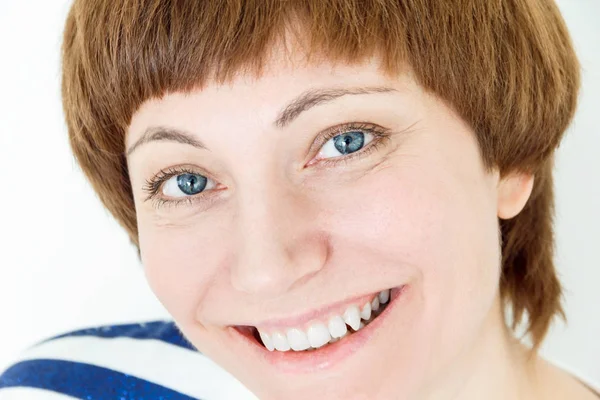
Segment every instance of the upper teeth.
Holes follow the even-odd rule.
[[[330,333],[333,338],[340,338],[347,334],[347,327],[345,322],[341,317],[336,315],[332,317],[329,321],[328,328]]]
[[[285,330],[276,330],[269,333],[258,329],[258,331],[263,343],[268,350],[289,351],[287,350],[302,351],[311,348],[319,348],[327,344],[338,340],[348,334],[347,324],[355,331],[357,331],[366,325],[361,320],[368,321],[371,317],[373,311],[377,311],[380,307],[380,304],[384,304],[389,301],[390,293],[390,289],[380,292],[371,300],[367,301],[361,308],[357,305],[350,305],[342,315],[335,315],[331,316],[326,323],[318,321],[313,321],[306,330],[298,328],[292,328]]]

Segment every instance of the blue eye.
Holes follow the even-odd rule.
[[[360,150],[373,139],[374,135],[372,134],[359,131],[349,131],[334,137],[326,142],[319,154],[320,158],[327,158],[350,154]]]
[[[163,195],[171,197],[181,197],[197,195],[207,189],[211,189],[214,185],[209,179],[202,175],[189,173],[185,173],[173,176],[165,182],[163,189]]]
[[[200,175],[194,174],[189,174],[188,173],[181,175],[177,176],[177,184],[179,189],[183,192],[188,195],[194,195],[200,193],[206,186],[207,181],[206,177]]]
[[[342,154],[349,154],[359,150],[364,146],[365,139],[364,138],[364,133],[360,132],[348,132],[337,136],[333,138],[335,144],[335,148]]]

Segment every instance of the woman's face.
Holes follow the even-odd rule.
[[[458,362],[496,318],[500,252],[499,248],[498,209],[501,200],[499,174],[484,170],[474,133],[453,111],[418,86],[408,74],[393,79],[380,72],[375,61],[355,66],[325,64],[304,66],[283,59],[273,59],[259,80],[244,75],[226,85],[211,84],[190,94],[174,93],[147,102],[135,113],[127,135],[128,160],[137,213],[142,259],[149,284],[184,334],[199,350],[223,366],[262,399],[351,398],[409,398],[426,392],[451,371],[461,370]],[[261,332],[267,349],[258,337]]]

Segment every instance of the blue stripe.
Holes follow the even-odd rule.
[[[185,338],[173,321],[152,321],[152,322],[129,324],[101,326],[97,327],[78,330],[52,337],[36,344],[41,344],[53,340],[66,337],[89,336],[108,338],[113,338],[126,337],[136,339],[155,339],[194,351],[198,350],[188,341]]]
[[[4,372],[0,377],[0,389],[12,387],[27,387],[43,389],[86,400],[199,400],[163,386],[129,375],[109,369],[83,363],[54,360],[39,359],[17,363]]]

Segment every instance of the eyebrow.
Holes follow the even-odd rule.
[[[145,131],[141,138],[136,141],[129,149],[126,154],[128,156],[135,150],[142,145],[154,141],[167,141],[176,142],[189,145],[201,149],[206,149],[206,146],[192,134],[178,129],[158,126],[149,128]]]
[[[376,93],[396,92],[394,88],[377,86],[375,87],[343,88],[336,88],[316,89],[307,91],[298,96],[289,103],[278,115],[273,124],[281,130],[287,126],[302,113],[313,107],[329,102],[346,95],[360,95]],[[191,133],[174,128],[157,126],[148,128],[144,133],[127,151],[127,157],[135,150],[142,145],[154,141],[171,141],[189,145],[201,149],[208,149],[205,145]]]
[[[360,88],[337,88],[309,90],[294,99],[281,111],[274,124],[279,128],[283,128],[288,125],[303,112],[315,106],[332,101],[340,97],[348,95],[361,95],[366,94],[391,92],[397,90],[387,87],[362,87]]]

